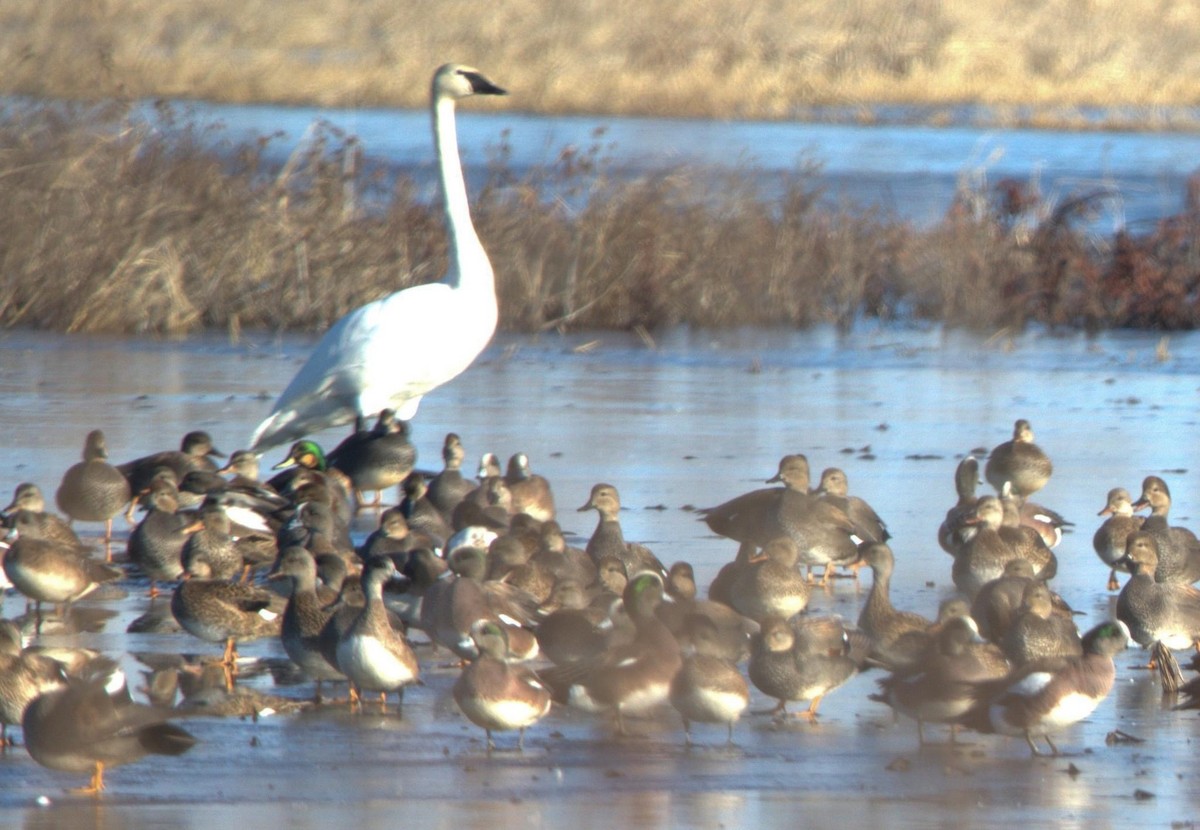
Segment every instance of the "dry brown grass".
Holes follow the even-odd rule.
[[[1171,106],[1200,104],[1200,6],[1189,0],[892,0],[769,0],[760,3],[672,2],[665,0],[500,0],[484,5],[464,0],[288,0],[8,0],[0,6],[0,91],[59,97],[159,96],[241,101],[313,102],[335,106],[423,105],[430,68],[449,59],[477,63],[514,91],[508,106],[541,112],[648,113],[717,117],[787,118],[813,104],[950,103],[970,101],[993,105],[999,118],[1009,105],[1032,105],[1034,120],[1071,122],[1075,106],[1136,106],[1123,120],[1172,123]]]
[[[989,191],[964,190],[958,206],[933,228],[918,228],[883,214],[828,206],[809,171],[797,168],[770,196],[754,185],[755,176],[680,168],[629,181],[607,175],[600,139],[593,148],[563,153],[557,164],[515,179],[502,148],[473,207],[476,224],[496,268],[503,326],[515,330],[658,327],[686,323],[701,326],[851,324],[860,317],[928,319],[981,328],[1040,322],[1051,325],[1192,328],[1200,323],[1200,182],[1193,183],[1188,209],[1142,237],[1093,238],[1079,221],[1103,194],[1084,194],[1049,211],[1026,182],[1002,182]],[[8,111],[0,124],[0,323],[71,331],[185,333],[200,329],[322,329],[351,308],[404,286],[437,278],[445,264],[445,236],[438,208],[428,205],[407,178],[390,185],[368,166],[354,140],[326,128],[281,168],[264,163],[267,140],[223,150],[184,124],[163,132],[137,125],[118,104],[92,107],[38,106]],[[368,186],[387,194],[382,203],[364,208],[360,196]]]

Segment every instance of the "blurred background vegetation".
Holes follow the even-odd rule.
[[[0,92],[89,99],[129,96],[310,103],[333,106],[423,106],[430,67],[451,60],[484,66],[516,91],[508,106],[542,113],[655,114],[723,118],[790,118],[812,105],[947,104],[973,102],[990,105],[1001,119],[1009,106],[1033,106],[1045,119],[1070,122],[1072,107],[1138,107],[1152,120],[1159,108],[1200,104],[1200,5],[1192,0],[771,0],[763,2],[679,2],[675,0],[437,0],[5,0],[0,9]]]
[[[747,3],[640,0],[438,0],[6,0],[0,6],[0,93],[22,94],[0,116],[0,326],[182,335],[199,329],[322,329],[352,307],[443,273],[446,242],[439,211],[407,176],[380,183],[354,137],[321,130],[284,164],[266,162],[272,137],[220,149],[185,122],[165,131],[130,117],[132,101],[155,97],[168,124],[177,99],[424,108],[432,67],[449,60],[475,63],[515,94],[490,104],[546,113],[645,114],[725,118],[796,118],[821,105],[847,105],[866,121],[884,104],[932,105],[983,104],[996,120],[1104,126],[1084,108],[1113,108],[1113,124],[1190,129],[1200,94],[1200,4],[1178,0],[796,0]],[[797,169],[767,195],[737,171],[658,170],[632,180],[607,177],[600,157],[567,153],[554,165],[517,174],[500,148],[472,205],[476,224],[496,268],[503,327],[513,330],[834,324],[847,328],[863,317],[935,320],[983,329],[1034,323],[1080,327],[1192,328],[1200,325],[1200,176],[1189,182],[1179,214],[1139,232],[1099,236],[1085,221],[1107,196],[1095,191],[1048,203],[1033,180],[966,184],[942,221],[923,228],[881,210],[829,204],[811,170]],[[369,210],[359,200],[364,188],[387,193]]]

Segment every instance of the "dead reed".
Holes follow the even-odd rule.
[[[563,153],[555,165],[516,177],[499,147],[485,188],[473,199],[475,220],[497,270],[503,327],[513,330],[763,325],[798,326],[827,322],[849,328],[860,317],[925,319],[978,328],[1044,323],[1050,326],[1188,328],[1200,325],[1200,180],[1193,186],[1187,209],[1146,234],[1096,238],[1077,220],[1107,194],[1090,192],[1050,207],[1027,182],[1006,181],[989,188],[965,188],[953,210],[933,227],[919,228],[881,212],[829,206],[806,169],[797,169],[769,196],[747,175],[679,168],[628,179],[609,174],[600,137],[593,148]],[[202,329],[321,329],[358,304],[442,273],[445,239],[439,213],[407,177],[391,182],[352,139],[326,127],[282,166],[266,162],[270,140],[227,146],[185,124],[154,130],[114,105],[12,107],[0,126],[0,325],[73,331],[181,334]],[[374,204],[363,203],[367,191],[386,194]]]
[[[448,60],[480,64],[514,92],[508,106],[545,113],[652,114],[730,118],[788,118],[815,104],[862,105],[867,113],[875,104],[989,104],[996,119],[1088,126],[1077,107],[1121,108],[1116,120],[1134,126],[1196,128],[1194,115],[1179,124],[1172,107],[1193,107],[1200,101],[1200,6],[1189,0],[853,0],[765,0],[753,3],[680,3],[669,0],[493,0],[486,9],[465,0],[300,0],[107,0],[101,2],[6,0],[0,8],[0,92],[50,98],[197,98],[241,102],[295,102],[342,106],[424,106],[430,69]]]

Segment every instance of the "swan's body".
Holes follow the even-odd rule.
[[[491,339],[498,321],[493,269],[473,227],[459,155],[454,114],[456,100],[475,94],[506,94],[474,69],[449,63],[436,70],[432,85],[433,124],[449,238],[449,269],[441,282],[410,287],[358,308],[341,318],[324,336],[275,404],[273,411],[255,431],[250,447],[260,450],[293,441],[320,430],[372,416],[391,407],[402,421],[413,418],[423,395],[457,376],[475,360]],[[417,352],[414,343],[424,343]]]

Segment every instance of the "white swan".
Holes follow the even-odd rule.
[[[449,240],[449,268],[441,282],[410,287],[348,313],[330,328],[279,398],[271,414],[255,429],[250,448],[260,450],[293,441],[320,430],[373,416],[385,408],[395,409],[400,420],[412,419],[424,394],[456,377],[469,366],[488,344],[496,328],[497,312],[493,270],[472,223],[457,143],[455,108],[457,100],[476,94],[500,95],[507,94],[472,67],[446,63],[433,74],[431,96],[432,119]]]

